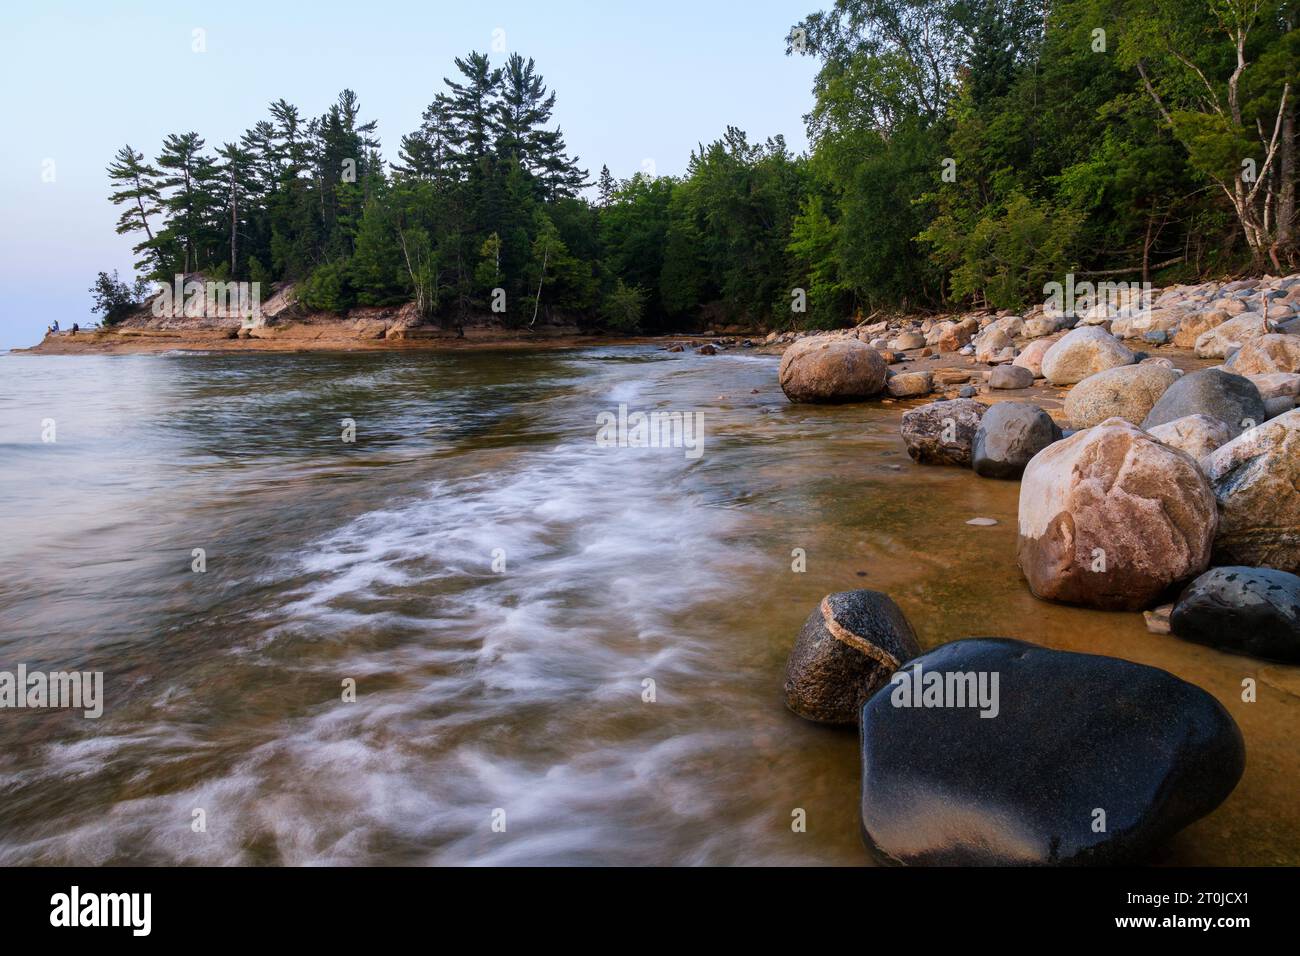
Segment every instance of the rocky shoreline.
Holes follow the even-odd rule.
[[[1269,662],[1300,663],[1300,314],[1300,275],[1162,290],[1151,308],[1095,309],[1082,315],[989,313],[876,323],[839,334],[775,336],[769,345],[785,348],[778,377],[787,397],[795,403],[902,402],[901,437],[917,465],[971,468],[972,480],[1020,480],[1017,560],[1024,585],[1040,600],[1148,615],[1149,630]],[[815,721],[856,724],[861,737],[861,826],[865,844],[881,861],[904,864],[1057,865],[1143,862],[1164,840],[1226,801],[1244,772],[1247,741],[1222,704],[1207,692],[1156,668],[1113,657],[1073,653],[997,638],[956,639],[918,655],[912,628],[888,596],[872,590],[829,594],[798,636],[786,669],[786,702],[795,713]],[[1242,679],[1242,701],[1254,699],[1254,678]]]
[[[422,318],[413,303],[388,307],[355,307],[343,315],[306,309],[296,300],[294,284],[281,285],[252,318],[222,304],[198,303],[195,309],[177,314],[155,314],[153,303],[141,306],[118,322],[88,330],[49,332],[39,344],[12,352],[43,355],[112,354],[153,354],[175,351],[233,352],[319,352],[416,350],[450,351],[483,348],[566,348],[651,341],[643,337],[588,334],[576,323],[561,317],[539,317],[535,326],[515,326],[490,313],[473,314],[460,324],[436,323]]]

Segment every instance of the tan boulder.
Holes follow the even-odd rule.
[[[1269,567],[1293,573],[1300,572],[1300,410],[1293,410],[1244,432],[1201,461],[1218,501],[1221,520],[1215,543],[1216,564]]]
[[[811,337],[799,340],[788,348],[782,358],[779,369],[779,384],[791,402],[812,403],[830,403],[863,400],[877,395],[884,388],[887,370],[885,362],[875,349],[853,338],[831,337]]]
[[[1013,347],[1013,341],[1010,335],[1002,329],[996,326],[990,326],[972,340],[975,350],[976,361],[988,363],[1005,350]]]
[[[1096,373],[1110,368],[1132,364],[1137,356],[1102,328],[1090,326],[1073,329],[1052,345],[1043,357],[1042,366],[1043,375],[1050,382],[1057,385],[1074,384]]]
[[[1042,377],[1042,366],[1043,358],[1056,340],[1049,338],[1039,338],[1030,342],[1015,359],[1013,364],[1027,369],[1036,377]]]
[[[1092,375],[1075,385],[1066,396],[1063,409],[1073,428],[1078,429],[1090,428],[1111,417],[1121,418],[1135,425],[1140,425],[1166,390],[1180,377],[1180,373],[1163,365],[1153,364],[1139,364],[1112,368]]]
[[[1036,597],[1106,609],[1136,610],[1151,606],[1170,586],[1206,570],[1217,525],[1216,501],[1204,474],[1188,455],[1165,446],[1125,420],[1115,418],[1048,446],[1030,461],[1023,476],[1020,495],[1018,553],[1020,567]]]
[[[970,342],[975,334],[979,329],[979,322],[972,317],[945,328],[934,343],[927,343],[936,345],[940,353],[958,351]]]
[[[1184,316],[1179,325],[1178,331],[1173,340],[1173,344],[1177,347],[1190,349],[1194,348],[1199,337],[1229,320],[1233,316],[1225,310],[1213,309],[1205,311],[1189,313]]]
[[[1261,375],[1273,373],[1300,373],[1300,335],[1271,333],[1247,340],[1225,365],[1233,372],[1242,375]]]
[[[1184,452],[1199,462],[1206,456],[1234,438],[1234,430],[1217,418],[1202,414],[1193,414],[1150,428],[1148,434],[1163,444]]]
[[[1266,334],[1265,320],[1261,314],[1252,312],[1244,312],[1205,333],[1196,339],[1195,348],[1196,354],[1202,358],[1224,358],[1235,349],[1241,348],[1248,341]]]
[[[1281,397],[1300,397],[1300,374],[1294,373],[1276,372],[1263,374],[1253,374],[1245,376],[1256,386],[1262,399],[1266,401],[1270,399]]]
[[[901,372],[890,376],[886,383],[886,390],[892,397],[912,397],[928,395],[933,389],[933,381],[932,374],[926,370],[915,372]]]

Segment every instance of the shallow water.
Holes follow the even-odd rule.
[[[856,824],[856,735],[806,724],[783,709],[780,690],[785,655],[804,618],[826,592],[866,586],[889,592],[907,612],[926,647],[968,635],[1001,635],[1155,664],[1208,689],[1234,714],[1248,742],[1247,776],[1225,805],[1175,838],[1158,862],[1201,864],[1300,863],[1298,672],[1147,633],[1140,616],[1055,607],[1032,599],[1014,567],[1016,484],[979,480],[967,471],[911,465],[897,435],[897,406],[793,407],[775,385],[775,358],[736,352],[706,357],[630,347],[543,353],[0,357],[0,668],[103,670],[107,703],[99,721],[65,711],[0,710],[0,863],[791,863],[866,864]],[[597,414],[630,408],[704,412],[704,455],[693,461],[680,449],[597,448]],[[1259,702],[1240,702],[1240,681],[1258,679]],[[206,549],[207,572],[191,571],[192,548]],[[807,572],[791,572],[794,548],[806,549]],[[791,832],[794,809],[807,811],[807,833]],[[45,418],[55,419],[57,442],[40,441]],[[341,701],[343,680],[356,680],[357,702]],[[340,440],[344,418],[356,421],[356,442]],[[964,524],[976,515],[999,519],[991,529]],[[206,833],[192,830],[195,809],[204,810]]]

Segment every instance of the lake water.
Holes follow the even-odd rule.
[[[866,864],[858,832],[856,734],[803,723],[782,707],[783,661],[802,622],[826,592],[869,586],[892,594],[929,647],[961,636],[1000,635],[1160,665],[1216,694],[1243,728],[1249,755],[1245,779],[1221,809],[1174,839],[1159,861],[1194,864],[1300,863],[1298,669],[1250,661],[1147,632],[1140,617],[1049,606],[1030,597],[1015,567],[1016,484],[980,480],[967,471],[913,466],[897,434],[898,406],[791,407],[778,390],[775,357],[735,351],[709,357],[630,347],[547,352],[0,357],[0,669],[103,671],[105,708],[97,721],[66,710],[0,710],[0,863],[415,864]],[[598,415],[628,409],[703,412],[703,455],[679,449],[597,447]],[[1258,679],[1259,702],[1240,702],[1244,676]],[[807,832],[791,830],[794,810],[806,811]],[[792,572],[793,550],[804,549],[807,571]],[[967,526],[977,515],[998,519],[996,527]]]

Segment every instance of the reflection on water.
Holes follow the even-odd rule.
[[[968,635],[1004,635],[1160,665],[1212,691],[1241,723],[1250,754],[1246,778],[1223,809],[1175,839],[1164,858],[1181,863],[1300,863],[1295,671],[1148,634],[1140,617],[1046,606],[1028,595],[1014,567],[1016,485],[908,462],[891,407],[795,408],[775,387],[775,358],[738,353],[704,358],[633,347],[545,353],[0,358],[0,667],[104,670],[107,710],[97,723],[62,712],[0,711],[0,863],[866,863],[856,827],[856,737],[803,723],[781,707],[783,659],[803,619],[826,591],[868,586],[893,594],[927,646]],[[635,410],[704,410],[705,454],[696,462],[675,449],[597,448],[596,416],[623,403]],[[1259,703],[1240,703],[1242,677],[1259,679]],[[808,573],[791,573],[792,549],[806,549]],[[192,549],[206,549],[207,573],[191,572]],[[57,443],[41,443],[42,420],[55,419]],[[793,809],[807,811],[807,833],[791,832]],[[356,422],[356,443],[342,442],[343,419]],[[347,678],[357,681],[356,703],[340,700]],[[965,525],[975,515],[1000,519],[992,529]],[[205,810],[207,832],[192,831],[193,810]],[[505,811],[506,833],[492,831],[495,810]]]

